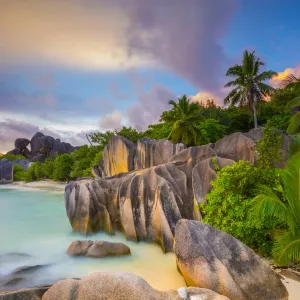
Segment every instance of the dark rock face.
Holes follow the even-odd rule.
[[[57,153],[58,154],[70,153],[79,147],[74,147],[68,143],[62,142],[58,139],[54,139],[54,138],[50,136],[45,136],[42,132],[37,132],[30,141],[24,138],[19,138],[15,140],[15,149],[11,150],[9,153],[16,155],[20,154],[24,156],[28,159],[33,162],[43,162],[48,156],[53,156]],[[31,152],[27,147],[30,143]]]
[[[89,257],[100,258],[108,256],[117,256],[128,255],[132,252],[130,252],[130,248],[126,245],[122,243],[116,243],[104,241],[73,241],[69,246],[67,250],[68,255],[73,256],[85,256]]]
[[[104,300],[108,299],[121,300],[127,299],[134,300],[173,300],[192,299],[215,300],[230,300],[227,298],[207,289],[191,288],[182,288],[177,291],[173,290],[161,292],[153,288],[144,280],[140,277],[126,272],[102,272],[100,273],[94,273],[80,280],[69,279],[60,281],[53,285],[43,296],[43,300],[63,299],[64,300],[86,300],[90,299],[97,300]]]
[[[280,280],[280,277],[275,273],[265,264],[261,260],[251,249],[230,235],[203,223],[189,220],[181,220],[176,224],[175,235],[175,252],[178,268],[183,276],[188,286],[193,286],[207,288],[235,300],[252,300],[263,299],[265,300],[288,299],[288,292]]]
[[[29,145],[30,141],[28,139],[24,138],[17,138],[15,141],[14,146],[15,144],[15,148],[17,148],[21,150],[22,151]]]
[[[3,158],[5,159],[0,159],[0,184],[5,184],[14,182],[13,181],[13,166],[12,162],[7,159]]]

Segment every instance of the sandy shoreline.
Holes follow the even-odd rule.
[[[68,183],[64,182],[57,182],[50,180],[42,180],[40,181],[30,182],[20,181],[14,182],[10,184],[0,185],[3,187],[8,188],[12,188],[20,189],[18,188],[25,189],[36,189],[40,190],[53,191],[64,192],[66,184]]]

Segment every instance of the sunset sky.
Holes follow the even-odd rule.
[[[281,78],[290,73],[300,76],[300,0],[293,0],[111,0],[2,0],[0,7],[0,153],[12,149],[14,140],[18,137],[31,137],[35,132],[40,131],[76,145],[86,143],[85,134],[91,131],[112,129],[127,125],[143,128],[159,119],[161,112],[168,108],[168,100],[187,93],[196,101],[213,98],[221,105],[226,91],[223,87],[226,81],[225,72],[228,67],[240,61],[244,49],[255,50],[257,54],[266,64],[266,68],[279,72],[279,77],[270,83],[277,87]]]

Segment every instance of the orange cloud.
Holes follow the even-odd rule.
[[[282,82],[287,76],[291,74],[295,76],[296,77],[300,77],[300,66],[298,66],[294,68],[287,68],[282,72],[278,72],[278,75],[273,77],[269,82],[271,86],[272,86],[275,88],[282,88],[283,86],[283,82]]]

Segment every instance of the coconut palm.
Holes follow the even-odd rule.
[[[298,78],[291,74],[287,76],[283,82],[285,86],[286,89],[291,90],[295,92],[297,96],[293,99],[287,104],[287,108],[290,112],[295,107],[300,105],[300,77]],[[287,129],[287,133],[289,134],[293,134],[297,132],[300,126],[300,111],[295,111],[292,117],[291,117],[289,121],[289,125]]]
[[[187,145],[195,145],[199,144],[200,136],[200,129],[198,128],[199,122],[205,118],[201,114],[200,107],[199,103],[191,102],[186,95],[185,95],[178,99],[178,103],[170,99],[169,104],[173,106],[171,110],[164,112],[161,117],[161,121],[165,122],[172,125],[172,129],[170,133],[168,138],[174,143],[182,142]]]
[[[230,91],[226,98],[224,100],[224,104],[237,105],[241,107],[248,106],[249,111],[253,112],[254,120],[254,125],[256,129],[258,127],[257,118],[257,109],[260,102],[274,90],[274,88],[263,82],[268,80],[278,73],[271,71],[265,71],[260,74],[260,67],[264,65],[264,64],[259,58],[255,56],[255,52],[250,53],[246,50],[243,55],[243,60],[241,65],[236,65],[228,69],[226,76],[234,77],[234,79],[226,84],[225,87],[234,87],[234,89]]]
[[[300,261],[300,153],[298,153],[289,160],[283,171],[283,186],[279,190],[282,194],[282,199],[270,188],[266,186],[262,186],[259,190],[259,194],[254,198],[252,203],[254,208],[260,217],[271,216],[275,217],[283,222],[286,227],[286,230],[279,230],[275,238],[275,243],[273,249],[273,255],[275,262],[281,265],[293,262],[297,262]]]

